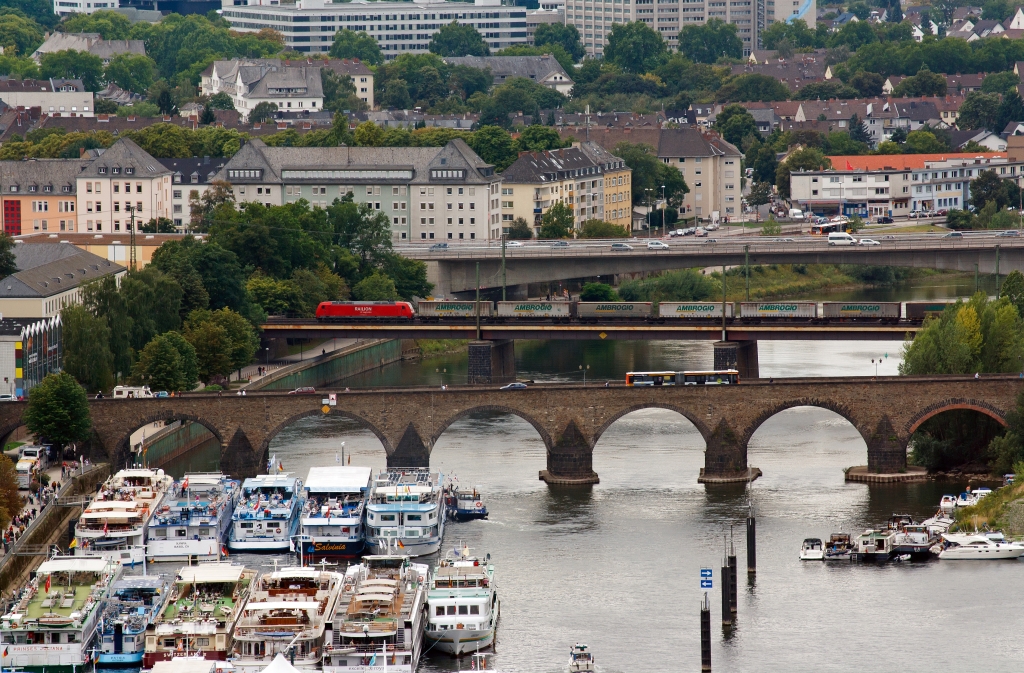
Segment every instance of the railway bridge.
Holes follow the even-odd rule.
[[[818,378],[747,381],[739,385],[639,388],[568,385],[536,385],[524,390],[502,391],[491,385],[448,388],[370,389],[336,393],[336,406],[322,404],[328,394],[296,395],[268,392],[244,396],[193,394],[173,398],[90,401],[93,435],[89,450],[94,461],[108,460],[116,467],[130,462],[130,434],[145,424],[163,420],[193,421],[208,427],[221,444],[221,470],[241,478],[264,471],[271,441],[282,429],[301,418],[328,413],[354,419],[379,437],[390,467],[427,467],[433,446],[451,424],[477,411],[498,411],[518,416],[534,427],[547,448],[544,475],[550,483],[596,483],[592,455],[603,433],[619,418],[639,409],[660,408],[677,412],[693,424],[706,441],[704,477],[709,480],[745,480],[748,473],[747,446],[752,434],[768,419],[787,409],[802,406],[822,407],[845,417],[859,432],[866,443],[868,472],[889,474],[905,471],[908,442],[917,428],[929,418],[949,410],[969,409],[989,416],[1004,424],[1024,381],[1013,375],[979,378],[953,376],[858,378]],[[24,402],[0,404],[0,434],[5,438],[23,423]]]

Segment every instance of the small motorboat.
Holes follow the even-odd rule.
[[[595,663],[594,658],[587,645],[578,643],[572,647],[570,656],[569,669],[570,673],[591,673],[595,671],[594,667]]]
[[[956,501],[956,507],[968,507],[976,504],[977,499],[969,492],[962,492],[958,497]]]
[[[484,503],[479,489],[475,487],[471,489],[457,488],[449,490],[447,498],[448,502],[448,516],[455,521],[462,522],[480,519],[487,519],[488,511]]]
[[[850,561],[853,544],[851,536],[848,533],[832,533],[824,550],[824,561]]]
[[[943,495],[940,501],[939,509],[946,514],[951,514],[957,506],[957,500],[956,496],[950,495]]]
[[[920,524],[926,527],[930,535],[936,536],[945,533],[948,529],[955,521],[952,517],[948,516],[944,511],[941,510],[934,516],[925,520]]]
[[[803,542],[800,552],[800,560],[809,561],[820,561],[824,559],[824,551],[822,541],[817,538],[806,538]]]
[[[945,534],[942,538],[941,549],[938,557],[943,560],[989,560],[1016,559],[1024,555],[1024,544],[1019,543],[994,540],[985,534]]]
[[[991,495],[992,489],[983,486],[977,488],[972,491],[972,495],[976,502],[989,495]]]

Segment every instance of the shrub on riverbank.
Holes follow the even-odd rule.
[[[420,349],[421,357],[428,357],[441,355],[449,353],[459,352],[467,348],[468,341],[455,339],[420,339],[415,341]]]

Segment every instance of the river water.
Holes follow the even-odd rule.
[[[712,660],[716,671],[847,671],[859,669],[1020,671],[1024,661],[1016,636],[1024,630],[1024,564],[1018,562],[894,564],[878,567],[798,561],[801,540],[841,530],[854,533],[885,521],[892,512],[907,512],[919,518],[932,515],[942,494],[959,492],[965,484],[941,482],[878,486],[844,483],[842,469],[866,463],[866,446],[856,430],[840,416],[823,409],[803,407],[782,412],[759,427],[749,445],[749,462],[765,474],[750,486],[710,487],[696,483],[705,443],[690,422],[670,411],[644,409],[621,418],[599,439],[593,463],[601,484],[582,488],[552,488],[536,478],[545,465],[545,447],[534,429],[516,416],[483,413],[454,423],[438,440],[431,457],[432,467],[457,475],[462,485],[480,485],[491,513],[489,520],[448,526],[446,547],[464,541],[479,554],[490,553],[497,567],[502,611],[494,660],[501,671],[564,672],[570,645],[588,642],[603,673],[699,671],[699,569],[714,567]],[[712,346],[703,342],[551,342],[516,344],[519,377],[545,381],[583,380],[579,365],[590,365],[587,381],[621,377],[630,369],[709,366]],[[869,342],[760,342],[761,376],[873,375],[872,358],[883,357],[878,374],[896,374],[901,344]],[[287,470],[305,476],[314,466],[334,464],[342,441],[354,464],[383,468],[386,458],[377,438],[350,420],[325,417],[305,419],[282,431],[270,448]],[[373,375],[344,380],[343,385],[457,382],[465,373],[464,353],[424,361],[396,364]],[[741,580],[737,626],[727,633],[720,626],[719,570],[726,536],[734,525]],[[757,577],[745,576],[744,525],[749,500],[758,519]],[[973,291],[973,278],[967,287],[904,288],[899,298],[936,298]],[[470,664],[427,653],[420,670],[430,672],[465,670]],[[199,453],[171,468],[171,472],[215,467],[216,453]],[[234,560],[268,569],[284,557],[241,555]]]

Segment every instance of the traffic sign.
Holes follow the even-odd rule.
[[[705,589],[713,589],[713,581],[709,579],[702,579],[700,582],[700,588]]]
[[[700,589],[713,589],[713,569],[702,567],[700,570]]]
[[[323,405],[321,409],[324,414],[326,414],[330,413],[330,406],[326,405]]]
[[[711,578],[713,575],[713,570],[710,568],[701,568],[700,573],[701,578]]]

